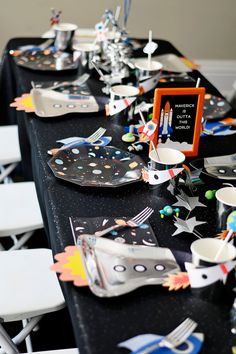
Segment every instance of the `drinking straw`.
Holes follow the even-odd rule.
[[[150,142],[154,151],[155,151],[156,156],[159,161],[160,161],[160,157],[159,156],[156,148],[152,140],[150,140]],[[145,126],[146,126],[146,122],[142,113],[140,109],[139,110],[139,114],[144,125]]]
[[[225,246],[230,239],[233,233],[236,232],[236,211],[234,211],[230,213],[227,219],[227,227],[229,230],[229,231],[226,237],[222,243],[222,244],[217,253],[214,259],[216,261],[217,261],[219,257]]]
[[[196,85],[196,88],[198,88],[200,84],[201,78],[198,77]]]
[[[234,231],[233,230],[229,230],[229,231],[226,237],[222,243],[222,244],[217,253],[215,257],[214,256],[214,261],[217,261],[219,257],[225,246],[230,239]]]
[[[98,68],[94,61],[91,60],[91,63],[94,67],[100,76],[103,78],[104,82],[106,82],[106,80],[105,76],[102,71]]]
[[[121,6],[117,6],[115,14],[115,20],[117,23],[120,15]]]
[[[151,67],[151,53],[152,55],[151,50],[152,34],[152,30],[149,30],[149,39],[148,46],[149,50],[148,51],[148,66],[150,70]]]

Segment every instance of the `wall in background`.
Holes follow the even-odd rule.
[[[191,59],[201,58],[202,59],[236,59],[236,48],[235,44],[236,24],[236,0],[197,0],[132,0],[131,14],[128,23],[128,30],[130,35],[140,37],[147,37],[148,31],[152,28],[154,37],[158,38],[167,39],[173,43],[178,49]],[[49,28],[50,8],[54,7],[63,11],[62,16],[63,22],[71,22],[75,23],[80,27],[93,27],[95,23],[100,21],[101,16],[106,8],[115,10],[118,5],[123,6],[123,1],[113,0],[24,0],[18,1],[14,0],[6,0],[1,8],[0,19],[0,51],[2,51],[6,43],[10,38],[19,37],[39,36]]]

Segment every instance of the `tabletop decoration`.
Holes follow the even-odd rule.
[[[124,294],[144,285],[162,284],[167,275],[181,271],[172,253],[168,248],[154,247],[149,247],[133,245],[117,242],[103,238],[84,234],[80,236],[81,242],[81,249],[83,260],[87,275],[90,289],[96,296],[105,297],[118,296]]]
[[[63,139],[59,142],[65,141],[64,145],[63,145],[59,148],[53,148],[47,151],[47,153],[51,156],[56,156],[54,155],[58,154],[59,150],[70,148],[76,148],[81,145],[88,145],[105,146],[109,144],[111,142],[112,138],[111,136],[104,136],[93,142],[87,142],[81,139],[74,137]]]
[[[87,286],[88,284],[83,264],[81,258],[81,254],[79,248],[76,246],[67,246],[64,251],[55,255],[54,257],[57,262],[52,265],[50,269],[60,274],[59,279],[62,281],[72,281],[75,286]]]
[[[185,262],[185,267],[187,271],[190,283],[191,288],[198,288],[205,287],[214,283],[220,280],[224,283],[225,283],[228,275],[235,267],[236,265],[236,261],[229,261],[231,262],[221,263],[214,266],[202,267],[197,267],[192,264],[192,263]]]
[[[212,136],[220,136],[231,135],[236,133],[236,129],[230,129],[236,127],[236,118],[226,117],[228,118],[225,118],[220,120],[214,121],[208,120],[210,121],[205,120],[204,124],[203,122],[203,127],[202,131],[201,136],[211,135]]]
[[[124,243],[136,245],[143,245],[153,247],[158,246],[158,242],[149,221],[145,221],[138,227],[128,227],[118,230],[113,230],[105,236],[110,239],[120,243]],[[102,230],[105,228],[110,227],[118,222],[127,221],[128,217],[121,216],[113,217],[105,217],[84,218],[80,217],[70,217],[70,224],[72,233],[76,244],[80,244],[80,236],[83,234],[89,234],[94,235],[97,230]]]
[[[234,210],[228,215],[227,220],[227,228],[228,232],[226,237],[223,240],[222,245],[219,249],[216,255],[215,254],[215,258],[216,262],[221,255],[221,254],[224,250],[224,248],[228,242],[232,239],[233,236],[236,232],[236,210]]]
[[[83,95],[88,96],[92,95],[91,91],[87,84],[87,81],[90,77],[88,73],[84,73],[84,74],[77,76],[75,80],[61,81],[49,81],[45,82],[39,81],[31,81],[32,88],[42,89],[53,90],[64,94],[75,95]]]
[[[197,238],[201,238],[203,236],[194,228],[197,226],[206,223],[206,221],[197,221],[195,216],[186,220],[174,216],[175,220],[174,224],[177,228],[175,232],[171,235],[174,236],[175,236],[183,232],[194,234]]]
[[[172,84],[176,86],[174,87],[177,87],[177,85],[182,87],[186,85],[186,87],[193,86],[195,87],[196,83],[196,81],[189,75],[185,72],[180,72],[182,73],[174,73],[176,74],[170,73],[162,73],[160,78],[159,81],[159,86],[162,87],[170,87]]]
[[[162,184],[170,180],[175,177],[184,170],[183,169],[183,168],[170,169],[161,171],[155,170],[156,171],[147,169],[149,168],[144,167],[142,170],[142,175],[144,182],[148,183],[153,186]]]
[[[138,97],[128,97],[128,98],[117,100],[110,100],[110,101],[105,107],[106,115],[109,116],[113,116],[123,111],[132,105],[132,104],[136,99]]]
[[[228,230],[224,230],[220,232],[219,232],[216,237],[217,238],[223,240],[225,239],[228,234]],[[236,232],[233,232],[232,237],[232,238],[236,236]]]
[[[95,57],[93,61],[96,61],[96,65],[97,69],[104,68],[109,75],[109,79],[115,83],[115,81],[129,76],[129,62],[128,58],[131,56],[132,50],[132,45],[129,40],[126,30],[121,27],[118,22],[120,11],[120,7],[118,7],[115,16],[110,9],[106,9],[103,16],[103,21],[96,25],[97,40],[95,41],[100,44],[101,50],[101,54]]]
[[[128,27],[127,26],[127,24],[131,8],[131,0],[124,0],[124,28]]]
[[[131,354],[140,354],[147,353],[154,354],[158,353],[162,354],[172,354],[170,353],[178,354],[182,353],[187,354],[195,354],[199,353],[202,347],[203,343],[204,337],[203,333],[199,333],[193,332],[187,339],[184,343],[179,346],[175,348],[169,348],[165,347],[159,348],[149,351],[149,348],[155,344],[158,344],[164,337],[159,335],[153,334],[144,334],[136,336],[118,344],[119,347],[123,347],[129,349]]]
[[[35,112],[35,108],[33,102],[32,97],[30,93],[24,93],[26,94],[22,94],[22,96],[18,97],[16,97],[12,103],[11,102],[10,107],[13,107],[17,109],[15,110],[21,111],[25,111],[26,113],[30,113]]]
[[[188,273],[186,272],[179,272],[175,274],[169,274],[168,276],[162,285],[163,287],[167,287],[169,291],[176,291],[178,290],[187,288],[190,285]]]
[[[13,59],[18,66],[26,68],[31,70],[46,71],[59,71],[74,70],[78,68],[78,60],[74,62],[73,54],[67,52],[63,52],[57,51],[54,47],[50,47],[42,51],[36,51],[32,53],[32,51],[23,52],[18,55],[13,55]]]
[[[96,145],[100,146],[104,146],[108,145],[111,141],[113,137],[104,137],[103,135],[105,134],[106,130],[105,128],[101,127],[94,132],[89,136],[85,138],[83,137],[71,137],[63,139],[57,140],[57,143],[61,143],[63,145],[59,148],[55,148],[48,150],[48,154],[53,156],[57,154],[59,150],[65,149],[68,148],[75,148],[83,144]]]
[[[144,163],[140,157],[112,146],[103,146],[81,145],[76,148],[59,150],[58,154],[52,157],[48,163],[52,171],[56,177],[81,186],[106,187],[118,187],[130,183],[141,181],[142,176],[141,171],[144,166]]]
[[[198,70],[200,66],[199,64],[198,64],[186,57],[180,57],[180,58],[184,64],[188,66],[190,69],[194,70]]]
[[[52,27],[56,24],[59,24],[60,23],[62,11],[60,10],[56,10],[55,8],[51,8],[50,26]]]
[[[180,212],[180,209],[178,208],[172,208],[172,206],[168,205],[167,205],[162,208],[164,209],[159,210],[159,211],[161,218],[164,218],[166,216],[170,216],[174,214],[174,212],[177,217],[178,217]]]
[[[94,96],[78,95],[65,95],[61,93],[52,90],[32,88],[30,94],[31,94],[33,103],[35,107],[35,112],[37,116],[42,117],[51,117],[60,116],[69,113],[86,113],[97,112],[102,109],[104,109],[104,106],[100,106],[97,102]]]
[[[194,160],[190,162],[191,167],[195,168],[196,169],[200,169],[202,174],[202,178],[204,178],[204,176],[208,176],[214,179],[227,180],[232,180],[232,181],[236,179],[236,153],[233,153],[233,154],[221,156],[206,157],[204,158]]]
[[[205,89],[204,87],[196,88],[157,88],[155,91],[153,113],[153,117],[158,123],[158,128],[155,135],[154,144],[180,150],[187,156],[196,156],[198,152],[201,126],[202,113]]]
[[[193,211],[195,208],[196,207],[205,207],[207,206],[200,202],[199,201],[199,197],[197,196],[189,196],[182,190],[181,189],[180,194],[176,195],[176,197],[178,201],[173,204],[173,206],[178,206],[186,208],[188,211],[189,209],[189,213]]]
[[[154,89],[157,85],[159,81],[160,74],[159,73],[139,83],[139,86],[138,86],[140,94],[143,94],[148,92]]]
[[[222,97],[217,96],[207,93],[206,93],[204,97],[203,113],[203,117],[205,120],[218,119],[225,118],[228,113],[232,110],[232,107],[227,100],[226,100]]]

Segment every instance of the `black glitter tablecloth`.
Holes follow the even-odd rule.
[[[70,216],[85,218],[99,217],[131,216],[135,215],[146,206],[152,206],[155,211],[149,220],[160,246],[187,252],[195,236],[188,234],[182,234],[175,237],[171,236],[175,229],[172,218],[160,219],[159,211],[167,204],[171,204],[176,200],[169,192],[161,198],[155,189],[150,189],[147,184],[140,182],[112,189],[106,188],[83,187],[55,178],[47,163],[49,159],[47,151],[56,145],[56,140],[71,136],[88,136],[101,126],[107,129],[106,135],[113,136],[112,145],[127,150],[127,145],[120,140],[124,129],[105,117],[105,112],[91,115],[74,114],[51,118],[40,118],[31,113],[18,112],[8,106],[15,98],[30,90],[32,81],[74,80],[77,75],[77,71],[55,73],[31,71],[18,67],[8,53],[8,49],[14,49],[19,45],[43,42],[38,38],[15,38],[8,43],[2,59],[0,85],[1,94],[0,107],[1,124],[9,124],[18,123],[25,179],[34,179],[42,212],[46,232],[54,254],[63,251],[66,246],[74,243],[69,221]],[[71,317],[75,338],[81,354],[111,354],[125,353],[125,350],[117,347],[118,343],[136,335],[147,333],[166,334],[188,316],[199,323],[197,331],[205,333],[205,342],[201,353],[231,353],[231,346],[236,343],[236,338],[230,333],[229,316],[230,305],[227,301],[217,304],[204,301],[193,296],[190,290],[171,292],[159,286],[145,286],[125,295],[115,298],[98,298],[92,294],[88,288],[76,288],[70,283],[61,283]],[[215,235],[215,201],[208,201],[203,198],[206,190],[219,188],[222,182],[210,181],[200,187],[198,193],[200,201],[206,204],[208,208],[196,208],[192,213],[199,220],[206,220],[207,224],[198,227],[198,231],[206,237]],[[200,142],[199,157],[230,154],[235,152],[235,136],[226,137],[203,137]],[[219,96],[221,94],[196,70],[188,74],[195,79],[201,77],[201,85],[206,87],[206,92]],[[158,40],[158,54],[172,53],[182,56],[168,41]],[[91,77],[87,83],[93,92],[100,92],[101,86]],[[141,155],[147,162],[147,149]],[[135,55],[142,55],[142,49],[137,49]],[[232,110],[231,116],[236,116]]]

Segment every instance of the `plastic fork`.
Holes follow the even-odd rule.
[[[147,207],[134,217],[133,218],[126,221],[122,224],[117,224],[100,231],[96,231],[95,234],[95,236],[102,236],[114,230],[116,230],[125,227],[132,227],[132,228],[140,226],[143,223],[147,220],[154,211],[152,208],[148,207]]]
[[[156,349],[163,347],[170,348],[175,348],[177,347],[185,341],[193,332],[197,326],[196,322],[189,318],[187,318],[177,327],[174,330],[164,337],[162,339],[160,342],[155,344],[148,348],[141,351],[138,351],[137,354],[147,354],[151,353]]]
[[[89,137],[85,138],[78,138],[78,140],[74,140],[73,142],[63,145],[60,149],[61,150],[69,148],[75,145],[77,144],[75,143],[82,142],[93,143],[100,139],[104,134],[106,131],[106,129],[102,127],[100,127],[92,134]]]
[[[97,141],[97,139],[98,141],[100,137],[103,136],[106,131],[106,129],[102,127],[101,127],[91,135],[88,137],[83,139],[83,141],[90,143],[93,143]]]
[[[62,150],[70,148],[76,146],[77,143],[85,142],[90,143],[90,144],[95,142],[101,138],[101,136],[103,136],[106,131],[106,129],[102,127],[100,127],[100,128],[88,137],[86,138],[77,138],[77,140],[73,140],[72,142],[68,143],[63,143],[65,144],[60,147],[62,148],[54,148],[47,151],[49,155],[53,156],[58,153],[59,150]],[[60,142],[59,140],[58,142]]]

